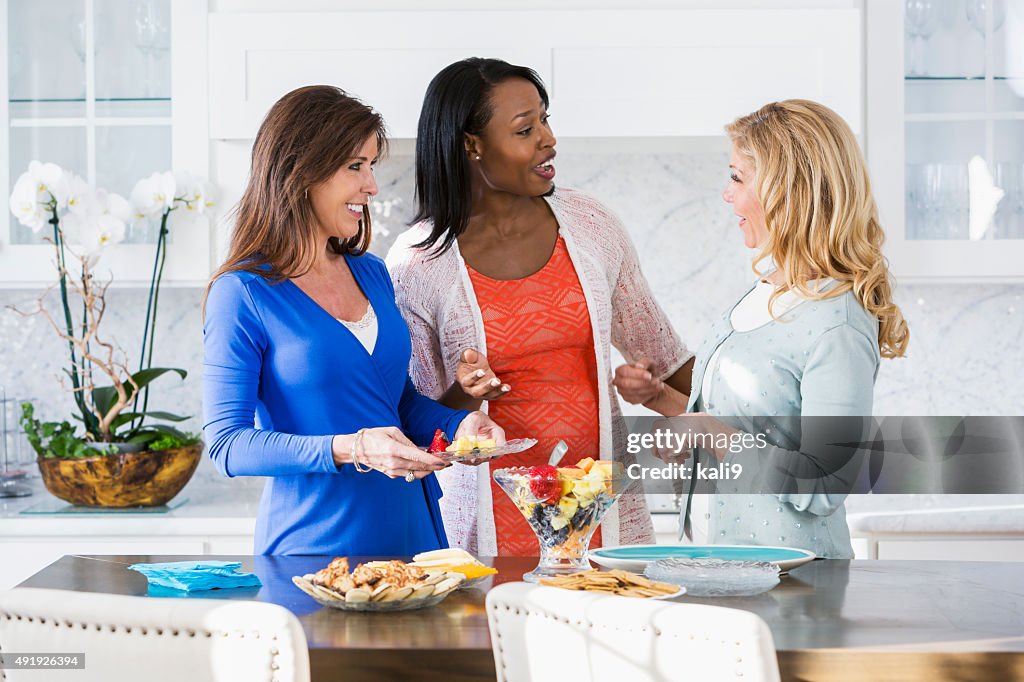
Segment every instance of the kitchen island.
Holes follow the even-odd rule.
[[[861,681],[1007,680],[1024,679],[1024,563],[921,561],[815,561],[794,570],[776,589],[756,597],[705,599],[681,597],[679,602],[711,604],[749,610],[763,617],[773,633],[783,680]],[[97,556],[66,555],[27,580],[21,586],[143,596],[149,594],[145,577],[126,568],[133,563],[216,558],[242,560],[242,568],[259,574],[263,587],[198,593],[191,598],[250,599],[278,604],[295,613],[305,629],[314,681],[407,679],[428,680],[486,680],[495,678],[484,600],[487,589],[497,583],[517,580],[536,565],[536,558],[497,558],[486,561],[499,569],[499,574],[479,588],[456,592],[438,606],[417,611],[376,614],[343,612],[322,607],[292,585],[291,576],[313,572],[327,564],[331,557],[195,557],[176,555]]]

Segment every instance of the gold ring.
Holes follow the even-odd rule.
[[[409,483],[410,483],[414,482],[415,478],[415,476],[414,472],[410,471],[405,475],[404,480]]]

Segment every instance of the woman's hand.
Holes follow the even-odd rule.
[[[646,358],[642,358],[630,364],[625,364],[616,368],[613,383],[623,400],[632,404],[639,404],[665,416],[674,416],[685,412],[688,396],[673,388],[668,382],[659,379],[653,374],[654,362]],[[669,380],[675,379],[675,374]],[[690,364],[683,367],[689,368]]]
[[[461,436],[475,436],[479,439],[494,439],[498,446],[504,445],[506,441],[504,430],[499,426],[487,415],[480,411],[470,412],[459,426],[455,434],[455,440]],[[483,459],[477,460],[462,460],[460,463],[474,466],[488,460]]]
[[[472,398],[480,400],[495,400],[500,398],[511,390],[510,386],[501,382],[491,369],[485,356],[474,349],[468,348],[462,351],[460,361],[456,368],[456,380],[464,393]]]
[[[413,476],[417,480],[433,472],[448,467],[447,463],[435,455],[424,452],[418,448],[396,427],[379,427],[364,430],[356,446],[356,454],[359,464],[368,466],[392,478]],[[332,453],[336,464],[352,463],[352,444],[357,438],[356,434],[335,436],[332,442]]]
[[[659,396],[665,384],[653,375],[653,361],[643,358],[633,363],[622,365],[616,368],[613,383],[623,400],[632,404],[644,404]]]

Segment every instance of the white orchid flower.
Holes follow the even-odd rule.
[[[21,175],[16,182],[9,199],[10,210],[17,220],[23,225],[30,228],[34,233],[38,233],[47,221],[48,216],[46,204],[49,197],[41,196],[39,189],[39,182],[31,173],[27,172]]]
[[[131,193],[131,202],[138,218],[147,218],[161,215],[167,210],[173,208],[176,194],[176,185],[174,174],[169,171],[162,173],[153,173],[150,177],[138,180]]]
[[[79,213],[68,213],[62,221],[62,229],[66,242],[75,253],[82,257],[87,257],[91,263],[95,263],[102,250],[124,240],[126,232],[126,221],[131,217],[131,208],[127,201],[121,196],[101,190],[96,191],[91,201],[85,204],[87,210]]]
[[[131,206],[127,200],[118,194],[107,192],[101,189],[96,192],[96,201],[99,212],[104,215],[109,215],[124,223],[130,221],[133,215]]]
[[[70,212],[79,215],[83,215],[92,210],[92,204],[96,201],[94,189],[81,177],[73,174],[69,174],[66,183],[68,188],[67,197],[67,207]]]
[[[184,204],[186,212],[198,215],[203,214],[208,207],[213,205],[208,196],[208,190],[204,182],[187,172],[176,172],[175,176],[177,185],[177,200]]]
[[[37,181],[37,190],[41,193],[47,192],[56,203],[57,211],[63,210],[67,205],[70,178],[72,174],[64,170],[58,165],[51,163],[44,163],[34,160],[30,162],[28,172]]]

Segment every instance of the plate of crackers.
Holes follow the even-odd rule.
[[[669,583],[654,581],[640,575],[622,570],[617,569],[609,571],[591,570],[567,575],[540,579],[539,584],[577,591],[600,592],[622,596],[655,599],[669,599],[683,595],[686,591],[685,587]]]
[[[428,572],[419,567],[399,561],[373,561],[360,564],[350,572],[347,557],[336,557],[328,566],[313,574],[292,577],[293,584],[323,606],[350,611],[390,612],[425,608],[439,603],[457,588],[465,579],[465,575],[457,572]]]

